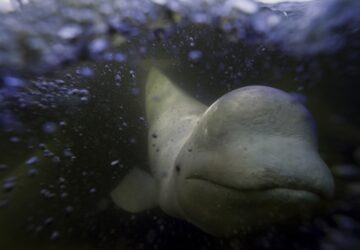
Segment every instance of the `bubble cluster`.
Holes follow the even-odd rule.
[[[9,72],[32,72],[47,71],[55,66],[76,60],[84,57],[95,58],[104,58],[107,52],[122,45],[125,41],[141,34],[145,35],[159,28],[172,32],[165,26],[159,27],[159,23],[176,22],[180,25],[185,25],[189,21],[218,27],[226,32],[234,29],[240,31],[244,35],[237,36],[237,40],[244,39],[257,33],[259,38],[281,44],[286,48],[292,47],[291,51],[303,53],[317,53],[322,51],[335,50],[343,45],[345,37],[338,34],[339,27],[344,27],[344,31],[356,32],[356,23],[360,22],[356,11],[359,7],[359,2],[350,0],[344,1],[334,0],[272,5],[263,4],[248,0],[233,0],[211,1],[204,0],[190,1],[147,1],[135,0],[130,2],[125,0],[111,1],[97,1],[93,0],[79,1],[75,4],[70,1],[58,1],[52,0],[47,2],[39,1],[32,1],[21,9],[21,16],[16,13],[0,13],[2,20],[0,27],[1,40],[0,49],[0,75]],[[127,55],[122,53],[116,53],[112,56],[115,61],[123,62],[127,59]],[[3,78],[8,84],[15,86],[22,85],[21,81],[15,80],[10,76]],[[169,16],[176,16],[176,19],[169,19]],[[90,74],[86,70],[85,75]]]

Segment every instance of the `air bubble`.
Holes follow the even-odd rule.
[[[4,76],[3,80],[6,86],[11,87],[21,87],[25,85],[23,84],[25,84],[23,80],[15,77],[9,76],[5,77]]]
[[[135,88],[131,88],[131,93],[132,95],[136,96],[140,94],[140,88],[134,87]]]
[[[27,160],[26,161],[25,163],[28,165],[32,165],[37,163],[39,160],[37,156],[33,156]]]
[[[60,124],[58,125],[62,126],[66,126],[66,122],[64,121],[62,121],[58,123]]]
[[[87,102],[89,100],[88,97],[83,96],[83,97],[80,98],[80,101],[85,102]]]
[[[15,187],[16,183],[16,177],[10,177],[6,178],[3,182],[3,189],[6,191],[10,191]]]
[[[64,198],[68,197],[68,193],[64,192],[62,193],[61,193],[60,197],[63,198]]]
[[[32,168],[28,170],[27,173],[29,176],[34,176],[38,174],[39,173],[38,169],[34,168]]]
[[[84,77],[89,77],[93,76],[94,72],[93,71],[90,67],[83,67],[79,69],[75,72],[78,74]]]
[[[194,51],[190,51],[188,55],[189,60],[194,61],[198,61],[202,56],[203,55],[201,51],[197,50],[192,50]]]
[[[65,208],[65,212],[68,214],[72,213],[74,209],[72,206],[68,206],[66,207]]]
[[[121,75],[120,74],[116,74],[115,77],[115,81],[121,81]]]
[[[41,195],[46,198],[50,199],[56,196],[56,195],[49,190],[47,189],[41,189],[40,192]]]
[[[91,42],[89,46],[89,49],[92,54],[97,54],[102,52],[107,48],[108,44],[106,40],[104,39],[99,38]]]
[[[52,224],[54,220],[53,217],[49,217],[45,219],[44,224],[44,225],[48,225]]]
[[[76,25],[68,25],[70,26],[66,26],[60,29],[58,32],[59,37],[65,40],[68,40],[73,39],[79,36],[82,32],[82,30],[80,26]]]
[[[134,70],[130,70],[129,72],[131,77],[134,78],[136,77],[135,71]]]
[[[8,165],[4,164],[0,164],[0,171],[2,171],[8,169]]]
[[[111,162],[110,165],[113,166],[118,165],[119,164],[119,160],[115,160]]]
[[[46,122],[45,125],[44,123],[42,128],[44,133],[49,134],[54,134],[52,133],[56,132],[57,128],[57,124],[54,122]]]
[[[15,136],[14,136],[10,138],[10,142],[15,143],[19,142],[20,140],[20,138]]]
[[[55,232],[52,232],[50,239],[52,240],[56,240],[59,239],[60,235],[61,234],[57,231],[53,231]]]
[[[125,62],[127,58],[127,56],[125,54],[121,53],[116,53],[114,57],[114,60],[121,63],[121,62]]]
[[[43,152],[43,156],[47,158],[53,157],[54,155],[54,153],[47,149],[46,148]]]
[[[0,200],[0,208],[5,208],[9,206],[9,201],[6,199],[2,200]]]

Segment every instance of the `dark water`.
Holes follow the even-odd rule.
[[[25,5],[20,13],[3,14],[2,35],[0,42],[0,71],[1,75],[0,104],[0,176],[2,187],[0,194],[0,247],[6,249],[325,249],[357,249],[360,245],[360,169],[359,62],[359,26],[356,1],[328,1],[311,8],[302,5],[261,6],[253,13],[244,15],[241,10],[226,13],[225,17],[214,12],[215,4],[205,7],[195,4],[191,6],[160,6],[149,4],[150,21],[139,15],[139,5],[127,6],[128,13],[122,8],[100,2],[91,8],[92,1],[80,1],[78,6],[60,2],[47,5],[41,11]],[[109,194],[128,170],[137,167],[147,169],[147,124],[144,112],[144,73],[140,62],[146,61],[160,68],[186,92],[208,105],[227,92],[240,87],[256,84],[272,86],[292,93],[304,102],[316,120],[320,154],[334,174],[336,185],[335,196],[319,216],[308,221],[268,229],[232,239],[215,238],[185,222],[170,218],[157,209],[134,215],[121,211],[110,200]],[[122,20],[112,12],[120,9],[127,19]],[[51,6],[65,8],[60,16]],[[68,26],[64,19],[80,26]],[[29,20],[37,25],[25,25]],[[60,27],[65,27],[58,38]],[[50,22],[43,22],[44,15]]]

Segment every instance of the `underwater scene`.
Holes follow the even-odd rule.
[[[360,67],[360,1],[353,0],[117,0],[0,0],[0,249],[89,250],[93,249],[146,250],[190,249],[203,250],[286,250],[290,249],[351,250],[360,249]]]

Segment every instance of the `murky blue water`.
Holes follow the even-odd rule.
[[[359,39],[359,4],[356,0],[320,1],[274,5],[257,4],[251,1],[159,1],[57,1],[33,1],[20,7],[18,11],[0,13],[0,185],[0,247],[8,249],[32,248],[37,249],[321,249],[357,249],[360,245],[360,216],[360,138]],[[213,237],[185,222],[171,218],[156,209],[135,216],[119,210],[110,199],[109,194],[128,170],[137,167],[147,169],[147,124],[144,108],[144,76],[142,68],[149,64],[158,66],[185,91],[202,102],[209,104],[230,90],[253,84],[269,85],[290,92],[303,101],[316,119],[320,154],[333,172],[337,187],[334,199],[329,202],[321,215],[309,221],[269,229],[233,239],[221,239]]]

